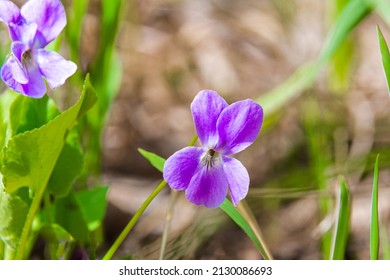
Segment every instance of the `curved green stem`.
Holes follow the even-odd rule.
[[[167,182],[163,180],[154,190],[149,196],[143,203],[121,233],[107,252],[103,258],[103,260],[110,260],[124,240],[133,228],[134,226],[141,216],[146,209],[153,200],[161,191],[167,184]]]

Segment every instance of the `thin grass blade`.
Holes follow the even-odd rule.
[[[351,202],[350,199],[350,193],[346,182],[344,178],[340,178],[339,183],[338,195],[337,206],[338,214],[335,226],[332,240],[332,244],[331,259],[334,260],[340,260],[344,259],[347,242],[349,233],[350,213]]]
[[[377,30],[379,43],[382,59],[382,61],[386,78],[387,81],[388,91],[390,95],[390,53],[385,39],[378,25]]]
[[[374,175],[372,195],[371,209],[371,213],[370,236],[370,257],[373,261],[378,259],[379,251],[380,235],[379,230],[379,226],[378,203],[378,177],[379,173],[378,169],[379,161],[379,155],[377,155],[374,170]]]
[[[266,247],[262,244],[261,240],[259,240],[247,221],[238,211],[228,199],[226,199],[220,207],[242,230],[246,233],[251,240],[257,247],[264,258],[264,259],[268,260],[272,258],[271,257],[267,252],[267,251]]]

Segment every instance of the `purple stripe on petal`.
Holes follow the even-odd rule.
[[[38,26],[38,31],[39,35],[38,41],[41,42],[39,47],[43,47],[55,39],[60,33],[66,25],[66,16],[64,8],[60,0],[29,0],[22,6],[21,11],[22,16],[26,19],[27,22],[35,22]]]
[[[221,113],[228,105],[226,101],[214,91],[210,90],[201,90],[195,97],[191,105],[191,109],[193,118],[195,125],[196,131],[201,143],[203,147],[213,148],[216,143],[217,139],[217,131],[216,126],[218,118]]]
[[[247,195],[249,187],[250,178],[246,168],[242,164],[239,160],[222,155],[224,164],[223,166],[228,183],[229,189],[233,204],[236,206],[239,201],[243,199]]]
[[[185,194],[187,199],[191,202],[197,205],[203,205],[209,208],[215,208],[221,205],[225,198],[227,194],[228,184],[222,164],[219,164],[207,169],[206,165],[196,173],[192,179],[189,186],[186,190]]]
[[[21,42],[19,41],[14,41],[16,42],[12,42],[11,46],[11,50],[14,55],[18,60],[21,64],[22,60],[22,57],[23,53],[27,50],[27,46]]]
[[[176,190],[185,190],[189,185],[193,175],[200,167],[200,159],[204,151],[202,148],[192,147],[187,147],[178,151],[168,158],[164,166],[163,175],[164,179],[170,187]]]
[[[14,79],[12,71],[13,66],[12,65],[13,63],[17,63],[15,59],[13,58],[9,58],[6,62],[1,69],[1,75],[2,79],[6,85],[14,91],[22,93],[23,91],[23,89],[20,83],[19,83]]]
[[[19,41],[21,42],[29,49],[33,47],[35,38],[37,31],[37,27],[38,27],[36,23],[22,24],[18,24],[10,23],[9,28],[11,39],[14,41]]]
[[[27,84],[23,84],[22,86],[23,90],[23,94],[33,98],[40,98],[44,96],[46,92],[46,86],[43,80],[40,72],[34,62],[31,66],[30,64],[27,69],[28,79],[29,80]]]
[[[11,22],[17,23],[20,19],[20,13],[19,9],[13,2],[9,1],[0,1],[0,21],[6,23],[7,25]]]
[[[224,154],[234,154],[243,150],[254,142],[260,130],[263,119],[263,111],[260,105],[249,99],[237,102],[236,102],[227,107],[221,114],[217,122],[217,127],[219,139],[215,149]]]
[[[17,82],[21,84],[27,84],[28,82],[28,78],[26,73],[17,60],[13,58],[12,58],[8,60],[7,63],[9,66],[13,79]]]
[[[49,51],[42,49],[40,49],[36,51],[35,50],[33,55],[37,62],[41,73],[46,79],[48,83],[51,88],[55,88],[64,84],[65,80],[76,72],[77,68],[76,64],[70,61],[66,60],[60,55],[54,52]]]

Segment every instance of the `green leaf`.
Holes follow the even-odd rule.
[[[153,153],[147,151],[143,149],[139,148],[138,150],[141,155],[151,163],[151,165],[161,172],[163,172],[163,168],[165,163],[165,159]]]
[[[78,202],[76,199],[75,194],[71,192],[68,196],[60,199],[56,200],[55,205],[55,222],[65,229],[75,239],[81,242],[85,243],[89,243],[89,231]]]
[[[36,99],[32,98],[19,94],[12,104],[10,108],[10,122],[12,133],[12,135],[16,135],[20,133],[40,127],[47,123],[47,111],[48,97],[46,96],[40,99]]]
[[[379,227],[378,200],[378,185],[379,167],[378,169],[379,163],[379,155],[377,155],[374,170],[374,175],[372,195],[371,210],[370,236],[370,257],[373,261],[378,259],[379,251],[380,235],[379,231]]]
[[[377,31],[378,35],[379,43],[382,59],[382,61],[386,78],[387,82],[388,90],[390,95],[390,55],[388,47],[385,39],[378,25],[377,27]]]
[[[26,196],[21,195],[21,192],[18,192],[11,195],[4,192],[3,186],[0,181],[0,239],[10,247],[16,250],[19,240],[21,234],[30,204]]]
[[[89,231],[93,231],[97,229],[101,224],[105,215],[106,208],[107,202],[106,198],[108,190],[108,186],[102,186],[104,187],[99,187],[89,190],[81,191],[76,193],[75,197],[85,221],[86,221]]]
[[[88,109],[92,107],[96,100],[96,95],[95,95],[87,77],[83,89],[82,95],[78,102],[72,107],[42,127],[16,135],[9,140],[7,145],[3,150],[3,164],[1,168],[1,172],[3,176],[3,182],[6,192],[11,193],[22,187],[27,186],[36,191],[42,191],[46,186],[55,166],[59,156],[65,143],[66,137],[77,121]]]
[[[52,193],[57,197],[61,197],[66,196],[71,189],[72,185],[79,175],[81,174],[83,166],[83,157],[81,149],[80,144],[77,137],[74,139],[68,140],[65,144],[61,152],[54,169],[51,175],[50,179],[48,183],[48,190]]]
[[[337,207],[336,207],[338,214],[336,222],[332,239],[332,245],[331,260],[339,260],[344,259],[347,242],[349,233],[350,213],[351,204],[350,199],[350,194],[346,182],[344,178],[340,178],[338,193]]]
[[[228,199],[225,199],[223,203],[220,207],[239,227],[243,230],[257,247],[265,259],[270,259],[262,243],[256,236],[256,235],[251,228],[249,224]]]
[[[6,144],[8,140],[11,136],[10,121],[10,109],[11,105],[18,96],[18,94],[10,90],[8,90],[1,94],[0,95],[0,148],[2,148]],[[1,154],[0,156],[0,163],[1,161]]]
[[[50,242],[59,242],[57,243],[70,242],[74,240],[74,239],[71,234],[58,224],[46,224],[41,228],[40,232],[44,239]]]

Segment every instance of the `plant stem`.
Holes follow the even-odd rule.
[[[164,258],[165,251],[168,238],[169,229],[173,214],[174,207],[176,203],[175,203],[178,196],[178,191],[172,189],[171,191],[170,200],[165,219],[164,229],[163,230],[161,246],[159,260],[163,260]]]
[[[37,192],[32,200],[32,201],[22,232],[16,254],[16,259],[20,260],[24,259],[25,251],[26,246],[27,246],[29,234],[30,232],[34,217],[41,203],[42,197],[44,192],[44,188],[40,188],[38,192]]]
[[[5,245],[3,241],[1,239],[0,241],[0,260],[3,260],[4,258],[5,249]]]
[[[102,260],[110,260],[124,240],[133,228],[134,226],[141,216],[146,209],[153,200],[161,191],[167,184],[167,183],[164,179],[154,190],[149,196],[143,203],[121,233],[120,234],[111,247],[104,256]]]

